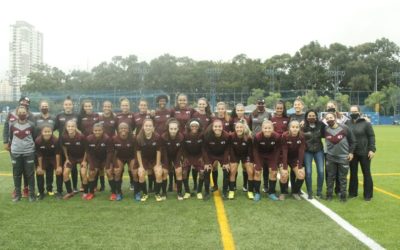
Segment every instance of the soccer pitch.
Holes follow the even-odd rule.
[[[124,200],[120,202],[108,202],[109,186],[104,193],[96,193],[96,198],[91,201],[83,201],[78,195],[67,201],[57,200],[53,197],[47,197],[42,201],[30,203],[25,199],[15,204],[10,200],[13,187],[10,158],[7,152],[1,151],[0,159],[0,249],[7,249],[129,249],[234,249],[368,249],[365,245],[342,228],[335,222],[305,200],[299,201],[289,198],[282,202],[273,202],[264,195],[261,201],[256,203],[247,199],[245,193],[241,191],[241,169],[239,173],[236,199],[222,202],[218,194],[208,201],[200,201],[193,198],[183,201],[177,201],[175,193],[169,193],[168,199],[163,202],[156,202],[152,193],[148,202],[142,203],[132,201],[132,193],[128,188],[128,181],[124,182]],[[359,197],[342,204],[336,198],[332,202],[320,201],[386,249],[400,249],[400,184],[400,166],[397,161],[400,147],[400,126],[375,126],[377,145],[377,153],[372,163],[372,171],[375,189],[373,201],[365,202],[362,198],[362,184],[359,189]],[[359,180],[362,181],[361,169],[359,171]]]

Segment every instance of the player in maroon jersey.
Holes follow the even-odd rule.
[[[192,116],[192,118],[196,118],[200,124],[201,129],[203,129],[207,128],[212,121],[213,117],[210,106],[206,98],[203,97],[198,99],[197,105],[197,109],[195,112]],[[196,168],[192,168],[193,190],[197,190],[198,172]]]
[[[39,192],[39,200],[41,200],[45,197],[44,192],[44,174],[46,171],[46,186],[52,185],[49,182],[51,176],[51,181],[55,169],[56,173],[56,178],[57,192],[62,194],[62,183],[63,185],[62,174],[61,155],[60,145],[57,137],[53,135],[52,127],[48,125],[43,125],[40,136],[36,137],[35,143],[36,153],[38,161],[36,172],[37,183]]]
[[[161,138],[162,140],[162,154],[163,166],[170,171],[175,170],[177,186],[177,194],[178,200],[181,200],[190,198],[190,192],[187,173],[188,169],[182,168],[182,148],[184,136],[179,132],[179,123],[176,119],[172,118],[167,121],[167,132],[164,133]],[[183,196],[182,192],[182,182],[184,183],[185,193]],[[167,190],[163,190],[164,192]]]
[[[135,148],[135,138],[133,134],[129,133],[129,125],[123,122],[118,125],[118,133],[112,139],[114,150],[114,163],[107,168],[106,165],[106,171],[107,175],[111,188],[112,196],[111,194],[110,200],[115,200],[119,201],[122,200],[121,179],[122,174],[125,164],[131,170],[134,176],[135,186],[135,193],[138,190],[137,185],[137,170],[134,170]]]
[[[129,98],[123,97],[121,98],[120,99],[120,106],[121,112],[117,113],[116,115],[117,127],[120,123],[124,122],[128,124],[130,129],[130,132],[134,132],[134,131],[136,127],[133,114],[130,110],[130,103],[128,99]],[[128,171],[130,179],[130,190],[134,190],[134,182],[133,175],[130,169]]]
[[[175,108],[172,110],[173,116],[173,117],[179,121],[179,130],[182,134],[183,133],[185,128],[186,123],[191,119],[195,111],[194,109],[189,107],[188,100],[188,98],[186,94],[181,93],[177,96],[177,100]]]
[[[268,195],[271,200],[275,201],[279,200],[275,193],[275,189],[277,180],[278,160],[281,150],[281,137],[278,133],[274,132],[273,123],[269,120],[265,120],[262,124],[261,131],[256,134],[253,141],[253,146],[254,162],[255,164],[254,169],[248,167],[249,183],[249,187],[248,198],[257,201],[259,201],[261,197],[260,195],[261,171],[266,171],[269,179],[268,181],[269,183]],[[281,173],[281,181],[286,180],[286,183],[288,178],[287,173]],[[252,187],[254,187],[255,195],[253,192]]]
[[[99,121],[99,116],[98,114],[93,112],[93,105],[91,101],[90,100],[86,100],[82,102],[77,124],[78,124],[78,128],[86,137],[93,133],[93,125]]]
[[[236,123],[240,121],[244,121],[250,129],[251,127],[251,121],[249,117],[245,115],[245,107],[242,103],[238,103],[232,111],[231,116],[231,131],[234,131]],[[246,169],[247,168],[243,168],[242,170],[243,182],[243,186],[242,190],[247,193],[248,187],[248,177]],[[236,174],[235,183],[235,188],[236,186],[236,179],[238,174]]]
[[[231,118],[227,111],[227,107],[226,103],[222,102],[218,102],[216,106],[217,111],[215,116],[213,120],[217,119],[221,121],[223,125],[223,130],[227,132],[231,132]]]
[[[85,198],[86,200],[90,200],[94,198],[95,184],[95,178],[98,172],[103,169],[110,169],[113,156],[113,148],[112,139],[105,134],[101,123],[96,123],[93,127],[93,134],[89,135],[86,139],[86,147],[87,159],[89,166],[89,173],[88,178],[86,173],[82,173],[83,177],[88,179],[89,186],[88,193]],[[111,188],[113,191],[114,187],[114,182],[110,182]]]
[[[296,200],[300,200],[300,193],[301,187],[304,181],[305,173],[303,166],[303,162],[305,150],[305,140],[303,135],[300,129],[300,122],[296,120],[292,120],[289,125],[289,130],[282,135],[282,156],[283,164],[282,169],[286,172],[289,164],[291,170],[295,172],[296,179],[292,188],[292,195]],[[284,199],[287,189],[284,188],[284,190],[281,190],[281,194],[280,199]]]
[[[199,182],[196,188],[193,190],[197,192],[197,199],[203,199],[202,191],[203,183],[206,181],[209,188],[209,180],[210,182],[209,175],[207,180],[204,177],[204,162],[202,156],[203,137],[201,132],[202,128],[200,122],[196,118],[192,118],[188,123],[184,136],[183,145],[182,150],[183,148],[183,168],[188,170],[188,172],[191,167],[193,172],[195,171],[197,177],[197,173],[200,173]]]
[[[78,131],[76,122],[73,120],[69,120],[66,124],[63,132],[60,137],[60,144],[62,148],[63,154],[65,159],[63,167],[63,178],[68,194],[64,195],[64,199],[68,199],[72,197],[75,193],[72,189],[71,185],[70,176],[72,169],[77,169],[78,163],[81,169],[81,173],[85,173],[83,176],[81,174],[83,188],[85,192],[83,197],[85,197],[87,190],[87,178],[86,178],[82,178],[84,176],[86,177],[87,161],[86,162],[85,143],[86,143],[85,136]]]
[[[142,127],[142,126],[144,119],[149,118],[151,118],[150,112],[148,108],[148,102],[145,100],[143,99],[139,101],[138,109],[139,107],[139,112],[135,113],[134,114],[134,119],[136,127],[135,132],[136,136],[137,135]]]
[[[228,185],[229,173],[229,162],[230,142],[229,133],[223,130],[223,124],[221,120],[217,119],[213,121],[212,125],[207,128],[204,134],[203,154],[203,158],[205,165],[205,178],[209,178],[210,171],[212,170],[213,174],[212,178],[214,183],[213,191],[218,191],[218,164],[221,164],[223,171],[223,194],[224,198],[227,198]],[[205,183],[206,194],[204,195],[208,196],[208,190],[207,183]]]
[[[236,122],[234,130],[236,131],[231,134],[231,149],[230,158],[229,181],[229,190],[228,199],[234,199],[235,193],[234,191],[238,167],[241,162],[244,171],[249,168],[253,168],[252,140],[251,132],[245,120],[241,120]]]
[[[112,107],[112,102],[108,100],[107,100],[103,102],[103,112],[99,117],[99,122],[102,123],[104,131],[111,139],[114,136],[116,131],[117,125],[116,117],[112,110],[113,106]]]
[[[166,133],[166,124],[167,120],[171,118],[172,114],[171,110],[167,108],[168,98],[166,95],[160,95],[156,97],[156,102],[158,105],[157,109],[154,111],[154,115],[153,117],[155,124],[155,132],[160,135],[162,135],[165,131]]]

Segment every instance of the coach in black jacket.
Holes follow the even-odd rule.
[[[352,131],[355,136],[357,143],[357,145],[354,153],[354,157],[350,163],[350,172],[349,193],[349,197],[356,197],[358,194],[358,164],[360,161],[361,169],[363,174],[364,199],[369,202],[373,196],[373,184],[370,167],[372,158],[373,158],[376,150],[375,143],[375,135],[371,123],[360,117],[360,110],[359,106],[353,105],[350,109],[350,115],[351,119],[346,122],[346,124]]]

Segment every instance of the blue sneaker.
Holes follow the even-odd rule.
[[[261,196],[260,193],[255,193],[254,197],[254,201],[260,201],[261,200]]]
[[[121,201],[123,198],[122,194],[117,194],[116,197],[116,201]]]
[[[268,197],[273,201],[277,201],[280,199],[274,194],[269,194]]]
[[[140,202],[141,200],[141,193],[137,193],[134,198],[134,200]]]

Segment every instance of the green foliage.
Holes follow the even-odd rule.
[[[393,112],[393,115],[397,114],[397,110],[398,106],[400,103],[400,87],[395,85],[391,83],[389,86],[385,86],[382,91],[385,93],[385,97],[387,100],[388,108],[391,108]]]
[[[252,93],[249,97],[247,101],[248,105],[253,104],[255,104],[258,98],[259,99],[264,99],[265,93],[266,92],[262,89],[252,89],[251,92]]]
[[[335,99],[338,104],[340,110],[343,111],[348,111],[350,107],[349,96],[344,94],[338,93],[335,97]]]
[[[265,98],[265,106],[268,108],[274,109],[274,107],[277,101],[281,99],[281,94],[279,93],[274,92],[270,92],[268,96],[266,97]]]
[[[376,103],[377,104],[379,104],[380,110],[379,108],[379,112],[383,111],[386,116],[386,109],[384,108],[387,102],[386,98],[385,97],[385,93],[384,93],[381,91],[376,91],[378,92],[371,93],[365,101],[365,104],[369,107],[375,110]]]

